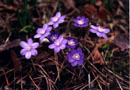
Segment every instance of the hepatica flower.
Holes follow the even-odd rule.
[[[91,25],[90,28],[91,26],[90,32],[95,33],[97,33],[95,34],[99,37],[103,37],[107,39],[108,38],[106,34],[107,33],[111,32],[110,31],[110,29],[99,27],[101,26],[97,26]]]
[[[59,38],[54,41],[54,43],[49,45],[50,50],[51,49],[54,49],[54,52],[57,53],[61,50],[65,49],[66,47],[67,40],[62,37],[64,36],[59,36]]]
[[[40,38],[40,40],[42,40],[49,35],[52,28],[53,27],[50,27],[46,24],[44,24],[42,28],[38,28],[37,30],[37,34],[33,37],[36,38]]]
[[[84,57],[84,53],[83,53],[81,48],[77,48],[77,50],[75,49],[73,49],[68,53],[67,58],[68,62],[70,62],[72,66],[78,66],[76,65],[80,66],[83,65]]]
[[[74,26],[79,27],[84,27],[88,26],[88,18],[87,18],[84,16],[77,16],[74,20]]]
[[[63,23],[66,16],[61,16],[61,14],[62,13],[58,12],[57,11],[56,16],[50,18],[50,23],[49,21],[48,25],[53,25],[54,28],[57,28],[61,22],[62,23]]]
[[[23,48],[20,52],[20,53],[23,57],[24,55],[26,59],[30,59],[32,55],[33,56],[36,56],[38,53],[36,49],[39,45],[39,43],[35,42],[33,42],[31,38],[30,39],[29,38],[27,42],[23,41],[20,42],[20,46]]]
[[[54,42],[59,36],[59,32],[54,32],[56,33],[51,33],[48,38],[49,38],[50,42]]]
[[[68,37],[67,40],[68,40],[67,45],[68,48],[75,48],[78,44],[78,43],[75,38]]]

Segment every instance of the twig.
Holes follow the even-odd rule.
[[[91,80],[90,73],[88,73],[88,83],[89,85],[88,87],[90,90],[91,86],[90,84]]]
[[[28,75],[35,87],[39,90],[40,90],[40,89],[33,80],[31,76],[28,74]]]
[[[103,90],[101,86],[101,85],[98,80],[96,80],[99,86],[100,90]],[[93,73],[95,72],[92,72],[93,76],[95,77],[97,76]]]
[[[105,67],[105,69],[116,77],[121,80],[129,84],[130,84],[130,82],[126,80],[125,80],[116,74],[114,73],[110,70]]]
[[[23,90],[22,80],[23,82],[22,75],[20,79],[21,83],[21,90]]]
[[[98,79],[99,76],[98,75],[95,79],[88,84],[81,88],[80,90],[82,90],[93,83],[94,81]]]
[[[6,74],[4,69],[3,68],[3,72],[5,76],[7,86],[9,87],[10,83],[9,82]]]
[[[106,78],[106,76],[101,72],[89,61],[88,61],[93,68],[99,72],[99,74],[100,74],[104,77]]]
[[[117,82],[121,90],[123,90],[123,89],[120,84],[118,80],[116,79]]]

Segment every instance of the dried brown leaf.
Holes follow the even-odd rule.
[[[86,4],[82,10],[81,8],[81,13],[90,18],[92,18],[92,16],[97,14],[97,9],[92,5]]]
[[[5,51],[3,50],[7,50],[11,48],[19,46],[20,40],[21,39],[17,39],[15,40],[14,40],[6,44],[2,45],[0,45],[0,52]]]
[[[100,6],[99,11],[97,15],[100,19],[104,21],[108,19],[108,16],[110,16],[110,12],[103,7],[101,7]]]
[[[104,62],[103,58],[98,50],[99,49],[95,49],[93,54],[94,58],[93,63],[95,64],[99,64],[103,65],[104,63]]]
[[[15,51],[11,50],[10,52],[11,56],[14,66],[15,70],[17,71],[21,71],[22,70],[22,66],[21,63],[16,54]]]
[[[114,44],[121,48],[121,50],[127,49],[129,46],[129,40],[127,35],[125,34],[118,34],[114,39]]]
[[[100,0],[96,1],[96,5],[99,6],[103,5],[102,4],[102,2],[103,1]]]
[[[68,9],[75,8],[75,5],[74,0],[61,0],[66,8]]]

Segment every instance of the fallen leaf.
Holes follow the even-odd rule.
[[[93,51],[95,52],[93,54],[94,58],[93,63],[96,64],[98,64],[103,65],[104,63],[103,57],[101,55],[97,48]]]
[[[18,39],[14,40],[10,42],[6,43],[8,44],[0,45],[0,52],[5,51],[3,50],[7,50],[11,48],[19,46],[20,40],[21,39]]]
[[[124,49],[128,49],[129,47],[129,40],[127,35],[125,34],[118,34],[114,39],[114,44],[121,48],[122,52]]]
[[[99,11],[97,15],[100,19],[104,21],[108,19],[108,16],[110,16],[110,12],[103,7],[101,7],[100,6]]]
[[[103,5],[102,4],[102,2],[103,1],[100,0],[96,1],[96,5],[99,6]]]
[[[75,5],[74,0],[61,0],[66,8],[68,9],[75,8]]]
[[[82,10],[81,8],[81,13],[86,16],[90,18],[93,18],[91,17],[97,14],[97,9],[92,5],[87,4],[87,6],[86,4]]]
[[[18,71],[22,71],[22,67],[21,63],[16,54],[14,50],[10,50],[11,57],[14,65],[15,70]]]

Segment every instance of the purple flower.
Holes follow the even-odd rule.
[[[83,53],[81,48],[76,49],[78,50],[74,49],[73,49],[68,53],[67,58],[68,62],[70,62],[73,67],[77,65],[79,66],[83,65],[84,57],[84,53]]]
[[[78,43],[75,38],[68,37],[67,40],[68,40],[67,45],[68,48],[75,48],[78,44]]]
[[[52,34],[48,36],[50,37],[48,37],[50,41],[50,42],[54,42],[59,36],[59,32],[54,32],[56,33],[50,33]]]
[[[53,27],[48,27],[48,25],[47,24],[43,24],[45,25],[41,28],[38,28],[37,30],[37,34],[33,37],[36,38],[40,38],[40,40],[42,40],[49,35],[52,28]]]
[[[51,49],[54,49],[54,52],[57,53],[61,50],[65,49],[66,47],[67,40],[62,37],[64,36],[59,36],[59,38],[54,41],[54,43],[49,45],[50,50]]]
[[[58,12],[57,11],[56,16],[50,18],[50,23],[49,21],[48,25],[53,25],[54,28],[57,28],[61,22],[62,23],[63,23],[66,16],[61,16],[61,14],[62,13]]]
[[[90,28],[91,26],[90,32],[95,33],[97,33],[95,34],[99,37],[103,37],[107,39],[108,38],[106,34],[107,33],[111,32],[110,31],[110,29],[107,29],[106,27],[106,29],[99,26],[97,26],[91,25]]]
[[[87,18],[84,16],[77,16],[74,20],[74,26],[79,27],[84,27],[88,26],[88,18]]]
[[[23,41],[20,42],[20,46],[23,48],[20,52],[20,53],[23,57],[24,55],[26,59],[30,59],[32,55],[33,56],[36,56],[38,53],[36,49],[39,45],[39,43],[35,42],[34,44],[33,41],[30,37],[30,40],[29,38],[27,42]]]

